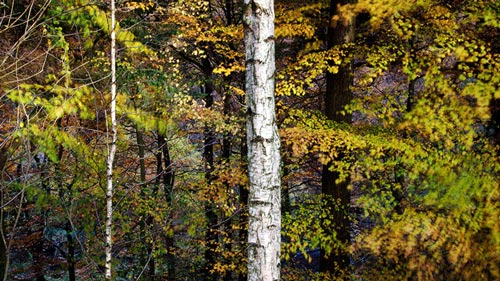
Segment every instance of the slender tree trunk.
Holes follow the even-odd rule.
[[[222,153],[221,157],[223,161],[230,164],[231,148],[231,142],[229,134],[225,134],[222,140]],[[232,239],[237,238],[232,235],[233,233],[232,231],[233,219],[231,219],[231,214],[229,218],[226,218],[224,214],[222,214],[223,218],[222,220],[226,222],[221,226],[227,235],[227,237]],[[223,111],[225,116],[231,115],[230,104],[230,96],[228,92],[224,92],[224,104]],[[228,271],[223,275],[223,280],[226,281],[232,280],[232,272]],[[224,250],[229,253],[231,252],[231,242],[226,242],[224,245]],[[227,183],[225,187],[227,194],[230,194],[230,190],[232,187]],[[231,1],[228,0],[226,3]],[[229,8],[226,6],[227,10]]]
[[[216,260],[216,250],[218,242],[218,236],[213,226],[217,225],[217,220],[218,220],[214,205],[210,202],[205,202],[205,211],[207,223],[206,237],[205,241],[207,245],[205,252],[205,278],[208,280],[213,280],[217,279],[216,276],[212,276],[209,272],[214,267]],[[205,160],[205,177],[209,186],[213,179],[214,156],[213,145],[215,141],[215,136],[211,129],[208,125],[205,129],[205,139],[203,156]],[[211,108],[214,102],[212,94],[213,95],[214,88],[211,81],[207,81],[205,84],[205,104],[206,108]],[[210,79],[211,74],[211,70],[205,70],[207,79]],[[208,62],[204,63],[207,69],[212,69],[207,64]]]
[[[138,148],[139,166],[140,178],[139,178],[141,189],[141,197],[146,198],[146,192],[145,194],[146,184],[146,177],[145,154],[145,145],[143,135],[143,133],[139,127],[140,126],[135,126],[136,134],[136,139]],[[140,253],[140,264],[143,268],[148,265],[150,271],[145,271],[146,273],[145,279],[150,280],[154,280],[154,259],[151,255],[153,250],[153,244],[151,241],[147,241],[145,247],[145,251]],[[149,228],[147,222],[151,220],[149,214],[146,218],[140,221],[140,235],[143,237],[147,237],[149,233]]]
[[[246,211],[249,195],[249,190],[244,186],[239,186],[239,208],[245,211],[240,211],[239,223],[240,227],[239,228],[239,238],[245,249],[247,248],[248,228],[247,226],[248,222],[248,214]],[[247,137],[245,132],[245,134],[242,138],[241,143],[241,156],[242,160],[247,161],[246,157],[248,153],[248,149],[246,141]],[[241,272],[238,276],[238,280],[241,281],[247,280],[247,272]],[[248,170],[248,166],[247,164],[244,170]]]
[[[10,252],[14,239],[17,227],[18,226],[23,209],[23,203],[25,199],[25,190],[24,188],[20,191],[19,206],[15,212],[15,217],[10,228],[10,236],[7,240],[7,234],[5,231],[6,226],[2,231],[2,237],[3,241],[6,246],[5,255],[5,271],[3,277],[3,281],[8,281],[8,271],[10,264]],[[17,175],[18,181],[24,186],[26,186],[26,180],[25,173],[23,170],[22,165],[21,168]],[[30,147],[29,142],[23,141],[20,145],[24,145],[27,151],[30,151]],[[5,202],[3,202],[1,206],[4,206]],[[28,154],[28,163],[30,158]],[[1,198],[4,200],[5,201],[5,198]]]
[[[73,234],[73,230],[72,226],[70,222],[67,222],[65,227],[68,246],[68,252],[66,258],[68,266],[69,279],[70,281],[74,281],[76,280],[75,267],[76,262],[75,255],[75,243]]]
[[[243,17],[246,55],[246,84],[247,132],[249,183],[248,267],[248,280],[280,280],[281,206],[280,157],[280,141],[276,122],[274,93],[275,55],[274,20],[274,0],[244,0],[245,13]]]
[[[233,0],[226,0],[225,2],[225,6],[224,10],[226,19],[226,23],[228,26],[232,24],[233,22]]]
[[[491,139],[493,143],[496,147],[496,150],[497,156],[500,155],[500,99],[492,97],[490,101],[489,107],[491,116],[490,123],[490,127],[492,130],[492,134]]]
[[[350,240],[350,220],[349,216],[350,208],[350,192],[348,189],[348,180],[338,183],[339,172],[330,170],[330,165],[323,166],[322,181],[322,193],[329,199],[329,206],[328,211],[330,212],[323,224],[325,232],[332,236],[335,231],[338,242],[344,245],[348,244]],[[339,122],[351,123],[351,115],[347,114],[342,116],[341,112],[345,106],[349,104],[352,99],[352,93],[350,89],[352,82],[352,67],[350,62],[342,64],[339,68],[338,73],[327,73],[327,88],[325,98],[325,113],[328,119]],[[339,274],[348,267],[350,263],[350,256],[345,247],[341,247],[328,255],[322,248],[320,262],[320,271],[334,273],[336,270]],[[331,21],[328,30],[328,47],[330,48],[354,41],[354,22],[344,26],[342,22],[335,22]],[[350,0],[331,0],[330,7],[330,19],[337,14],[337,6],[353,2]],[[341,161],[345,154],[341,153],[336,160]],[[333,230],[326,221],[331,222],[333,217]]]
[[[105,280],[111,281],[112,277],[112,225],[113,205],[112,201],[113,197],[113,166],[116,150],[117,132],[116,109],[116,39],[115,0],[111,0],[111,49],[110,53],[111,61],[111,107],[110,111],[111,123],[111,142],[108,146],[107,169],[107,179],[106,202],[105,242]]]
[[[408,87],[408,95],[406,103],[406,112],[408,113],[412,111],[414,107],[416,101],[415,100],[415,90],[416,82],[419,77],[414,77],[416,78],[409,78]],[[417,36],[415,36],[410,40],[409,45],[409,57],[414,60],[416,60],[415,42],[417,41]]]
[[[8,152],[9,144],[4,144],[6,145],[0,148],[0,183],[2,183],[2,187],[0,189],[0,280],[6,280],[8,271],[7,266],[7,261],[9,253],[7,249],[7,238],[5,230],[6,230],[5,221],[4,205],[5,203],[4,198],[4,194],[6,189],[3,184],[3,177],[4,169],[6,165],[8,158]]]
[[[54,166],[55,179],[59,195],[60,200],[67,210],[71,210],[71,204],[73,200],[73,190],[74,178],[70,183],[64,184],[68,176],[61,170],[62,160],[64,156],[65,148],[61,145],[58,146],[57,158],[60,162],[52,163]],[[66,232],[67,244],[67,251],[65,257],[67,265],[69,280],[74,281],[76,280],[76,271],[75,243],[73,233],[74,229],[71,223],[71,213],[68,211],[68,217],[64,228]],[[42,187],[46,192],[48,197],[50,194],[50,184],[48,174],[48,166],[44,166],[42,172]],[[58,119],[56,123],[58,129],[62,128],[62,119]],[[46,214],[48,209],[44,209],[44,220],[47,221]],[[44,221],[44,228],[48,227]],[[41,237],[42,241],[45,238]]]
[[[75,274],[76,266],[75,248],[74,233],[74,229],[72,225],[69,216],[65,226],[67,242],[67,249],[66,260],[68,268],[69,281],[76,281],[76,272]],[[66,202],[68,211],[71,207],[71,203],[73,199],[73,192],[72,187],[73,183],[69,183],[67,187],[68,196],[67,203]],[[63,185],[61,181],[60,187],[61,190]],[[70,214],[67,215],[70,216]]]
[[[2,266],[0,273],[4,273],[0,277],[2,281],[7,281],[8,279],[10,263],[10,250],[11,250],[16,231],[23,208],[21,203],[24,201],[25,195],[24,189],[19,192],[21,192],[19,202],[19,206],[15,212],[15,218],[13,222],[11,222],[11,227],[7,227],[6,219],[10,216],[4,212],[8,198],[5,198],[10,194],[6,192],[6,188],[0,188],[0,240],[1,238],[0,247],[0,261]],[[29,152],[30,150],[29,142],[23,143],[24,141],[14,139],[10,142],[4,144],[4,146],[0,148],[0,172],[2,173],[0,179],[3,183],[4,179],[4,174],[6,165],[9,158],[9,149],[15,150],[19,146],[24,146]],[[18,181],[25,185],[24,179],[25,181],[24,173],[21,168],[21,172],[17,175]],[[7,230],[8,229],[11,235],[8,235]],[[22,178],[22,180],[18,179]]]
[[[171,209],[172,205],[174,182],[174,174],[172,168],[172,162],[169,149],[168,143],[164,134],[159,133],[158,138],[158,144],[160,149],[163,156],[164,171],[162,171],[162,176],[164,189],[165,199]],[[167,266],[168,280],[175,280],[176,278],[175,266],[174,243],[174,233],[171,234],[167,234],[166,238],[167,257]]]
[[[13,238],[14,237],[10,237],[7,241],[7,237],[5,232],[3,232],[2,239],[4,239],[4,242],[6,246],[5,255],[5,265],[4,267],[5,269],[3,277],[3,281],[7,281],[8,279],[8,271],[10,264],[10,249],[12,248]],[[11,229],[11,233],[15,234],[15,231],[19,222],[20,217],[23,209],[22,202],[23,202],[25,197],[25,194],[24,189],[21,193],[19,206],[16,211],[15,219],[13,225]]]
[[[158,130],[157,141],[157,150],[155,155],[156,159],[157,168],[156,170],[155,183],[152,196],[158,197],[159,192],[159,188],[162,182],[163,177],[164,173],[163,162],[163,148],[166,144],[165,138],[163,134]],[[156,265],[153,256],[150,261],[149,268],[149,275],[154,276],[155,269]],[[148,250],[149,254],[152,256],[153,246],[151,245]],[[152,220],[152,218],[148,218],[148,225]],[[170,281],[170,275],[168,275],[169,279]],[[153,280],[156,278],[152,278]]]
[[[287,181],[284,185],[283,183],[282,192],[281,190],[282,196],[282,215],[291,211],[291,203],[292,203],[290,199],[290,187]],[[282,167],[283,172],[282,179],[285,179],[289,176],[291,172],[289,168],[288,167],[289,162],[290,162],[287,156],[285,154],[282,160],[283,164],[283,169]]]
[[[144,185],[146,181],[146,177],[145,156],[145,145],[143,136],[143,132],[141,130],[137,125],[136,128],[136,136],[138,148],[139,163],[140,177],[140,185]]]
[[[0,275],[0,280],[6,280],[7,278],[7,274],[8,270],[7,265],[7,261],[9,253],[7,249],[7,239],[5,229],[5,223],[4,210],[1,206],[3,206],[5,202],[4,201],[4,188],[0,188]],[[1,171],[3,172],[3,166]]]

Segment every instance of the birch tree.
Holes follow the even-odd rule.
[[[274,26],[274,5],[273,0],[244,0],[245,10],[243,20],[244,24],[246,59],[246,82],[247,132],[249,183],[249,215],[248,238],[248,280],[280,280],[280,234],[281,228],[280,199],[280,155],[279,151],[280,141],[276,124],[274,95],[275,53]]]
[[[113,207],[112,203],[113,193],[113,164],[116,151],[117,132],[116,109],[116,34],[115,5],[115,1],[111,0],[111,46],[110,54],[111,60],[111,104],[110,108],[111,128],[111,144],[108,144],[107,171],[106,209],[105,240],[105,280],[112,280],[111,258],[112,248],[112,223]]]

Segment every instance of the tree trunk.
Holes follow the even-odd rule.
[[[248,280],[280,280],[280,268],[281,216],[280,209],[281,205],[280,160],[280,141],[276,122],[274,93],[275,55],[274,20],[274,0],[244,0],[245,12],[243,17],[245,38],[246,60],[246,82],[247,132],[249,183],[249,215],[248,238]]]
[[[145,153],[145,146],[143,134],[139,126],[135,126],[136,133],[136,137],[138,149],[139,164],[141,193],[141,197],[145,198],[146,178]],[[149,269],[146,273],[145,280],[154,280],[155,266],[155,261],[153,255],[153,245],[154,237],[151,241],[145,242],[145,251],[141,252],[139,259],[140,260],[140,264],[144,269],[147,265]],[[150,230],[148,223],[151,219],[149,214],[146,219],[142,219],[140,222],[140,236],[147,237]],[[150,235],[154,235],[154,231],[152,231]],[[160,166],[161,164],[161,158],[160,160]]]
[[[247,225],[248,221],[248,215],[246,211],[242,211],[239,218],[239,233],[238,237],[239,237],[241,243],[243,243],[243,248],[246,249],[247,247],[248,229]],[[248,202],[249,194],[249,189],[245,186],[239,186],[239,209],[245,210]],[[241,140],[241,156],[242,160],[245,160],[248,153],[248,149],[246,141],[247,137],[245,133]],[[240,272],[238,275],[238,281],[242,281],[247,280],[247,272]],[[246,165],[244,170],[248,170],[248,165]]]
[[[231,149],[231,142],[229,134],[224,134],[222,141],[222,152],[221,159],[226,163],[230,163]],[[232,229],[233,219],[231,219],[232,215],[229,215],[229,217],[226,217],[223,211],[222,217],[222,221],[225,221],[225,223],[221,225],[222,231],[226,233],[228,239],[232,239],[237,238],[232,235]],[[230,105],[230,94],[226,91],[224,91],[224,101],[223,112],[225,116],[229,116],[231,114]],[[232,272],[226,271],[222,279],[224,281],[233,280],[232,276]],[[232,251],[231,246],[232,242],[224,242],[224,250],[229,253]],[[225,187],[227,194],[230,194],[230,190],[232,187],[226,183]],[[227,7],[227,3],[232,1],[226,1],[226,10],[230,8]],[[227,260],[224,262],[231,262],[233,261]]]
[[[7,271],[8,273],[7,263],[9,252],[7,248],[7,238],[5,230],[6,230],[5,222],[4,203],[5,205],[4,199],[4,195],[6,188],[3,188],[4,184],[3,179],[4,169],[6,165],[8,158],[8,152],[9,144],[5,144],[7,145],[0,147],[0,173],[2,173],[0,176],[0,180],[2,184],[2,188],[0,188],[0,280],[7,280]]]
[[[111,62],[111,106],[110,110],[111,124],[111,142],[108,146],[107,169],[106,209],[105,238],[105,280],[111,281],[112,277],[111,257],[112,253],[112,222],[113,206],[112,202],[113,196],[113,164],[116,151],[117,132],[116,109],[116,34],[115,5],[115,1],[111,0],[111,34],[110,38],[111,42],[111,48],[110,52]]]
[[[226,0],[224,10],[226,19],[226,23],[228,26],[233,24],[233,4],[233,0]]]
[[[7,248],[7,238],[5,230],[6,229],[5,224],[4,209],[2,208],[4,205],[4,188],[1,188],[0,191],[0,280],[6,280],[7,278],[8,267],[7,269],[8,261],[7,263],[8,259],[9,252]],[[1,171],[3,172],[3,166]]]
[[[69,281],[75,281],[76,279],[75,268],[76,270],[75,263],[76,265],[75,247],[75,243],[73,233],[74,233],[73,228],[70,222],[67,222],[65,227],[68,247],[68,251],[66,257],[68,267]]]
[[[2,187],[0,190],[0,280],[6,281],[8,276],[8,270],[10,262],[10,250],[12,242],[13,237],[9,237],[7,234],[7,229],[6,221],[8,218],[8,212],[7,215],[4,211],[6,206],[4,206],[8,200],[8,195],[7,188],[5,188],[7,181],[9,178],[5,169],[10,156],[9,150],[13,151],[20,145],[20,141],[15,139],[10,141],[4,140],[0,147],[0,183]],[[14,233],[15,227],[11,229]]]
[[[492,131],[491,139],[496,148],[497,157],[499,154],[500,156],[500,99],[496,98],[492,98],[489,105],[491,117],[490,122],[490,127]]]
[[[205,252],[205,276],[206,280],[215,280],[218,278],[208,272],[213,269],[216,261],[218,238],[216,230],[213,226],[217,225],[218,219],[215,209],[215,205],[210,202],[205,202],[205,211],[207,226],[205,242],[207,246]],[[205,129],[204,151],[203,154],[205,162],[205,179],[207,180],[207,184],[209,187],[213,179],[213,175],[212,174],[214,166],[214,154],[213,147],[215,140],[215,136],[212,129],[207,125]],[[205,76],[207,80],[204,85],[205,103],[205,108],[211,108],[214,102],[213,96],[214,86],[210,80],[211,78],[212,69],[208,60],[204,60],[203,64],[205,69]]]
[[[160,158],[158,165],[162,165],[161,160],[163,158],[164,171],[159,171],[162,175],[165,199],[171,209],[172,205],[173,194],[174,180],[174,174],[172,169],[172,165],[168,143],[164,134],[160,133],[159,132],[158,139],[159,152],[164,156]],[[174,245],[174,234],[167,234],[165,238],[166,240],[166,244],[167,252],[166,256],[167,260],[167,266],[168,280],[176,280],[175,266]],[[151,270],[154,274],[154,265],[153,263]]]
[[[350,193],[348,189],[348,180],[338,183],[339,175],[338,171],[330,171],[330,165],[323,166],[322,181],[322,192],[329,200],[329,214],[323,224],[325,232],[329,235],[336,233],[337,240],[340,244],[345,245],[350,242],[350,220],[349,216],[350,202]],[[351,114],[342,115],[341,112],[352,100],[352,93],[350,89],[353,80],[351,62],[341,64],[337,73],[327,73],[327,86],[325,98],[325,113],[328,119],[337,122],[351,123]],[[350,257],[345,247],[341,247],[328,255],[322,248],[321,252],[320,271],[333,273],[337,270],[339,274],[349,266],[350,262]],[[330,48],[354,41],[354,22],[346,25],[339,21],[335,23],[331,20],[328,30],[328,48]],[[337,14],[337,6],[350,3],[352,0],[331,0],[330,9],[330,19]],[[341,153],[336,160],[339,161],[345,156]],[[333,229],[328,227],[333,217]]]

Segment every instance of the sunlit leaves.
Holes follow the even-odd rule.
[[[409,278],[428,279],[453,276],[465,278],[479,274],[497,276],[499,271],[491,265],[499,262],[493,253],[499,246],[497,228],[491,226],[491,214],[497,214],[498,185],[498,160],[489,153],[495,149],[489,146],[485,129],[489,118],[491,98],[498,92],[498,82],[493,71],[498,65],[497,56],[483,38],[467,31],[471,22],[464,20],[460,7],[433,5],[424,1],[403,8],[396,3],[376,3],[382,5],[394,5],[389,9],[374,10],[364,1],[360,1],[350,9],[370,12],[374,29],[390,26],[396,36],[378,46],[379,54],[371,48],[368,73],[373,79],[360,78],[355,85],[368,86],[352,108],[365,113],[376,127],[386,127],[385,131],[376,131],[373,135],[361,133],[368,146],[355,149],[353,185],[359,186],[367,193],[359,197],[358,202],[367,216],[379,223],[373,230],[367,229],[353,248],[368,250],[360,255],[377,257],[373,265],[381,270],[385,276],[405,276]],[[389,88],[384,81],[392,71],[392,85],[400,83],[400,87]],[[398,80],[403,76],[394,70],[396,64],[407,78]],[[381,55],[388,49],[395,50],[387,56]],[[492,262],[478,256],[487,256]]]
[[[311,50],[307,53],[299,54],[297,60],[292,62],[277,73],[276,96],[303,96],[312,89],[317,88],[316,81],[327,71],[333,73],[337,73],[338,67],[349,59],[349,55],[348,50],[334,48],[325,51]],[[350,46],[343,46],[343,48],[348,49]]]
[[[111,34],[111,23],[109,19],[109,14],[98,5],[87,0],[63,0],[59,2],[60,6],[55,7],[51,12],[53,16],[52,23],[56,26],[61,23],[67,24],[69,22],[73,23],[79,28],[80,28],[84,38],[85,38],[87,47],[90,47],[93,43],[89,40],[88,40],[94,28],[98,28],[103,32],[107,34]],[[130,31],[122,28],[119,22],[117,25],[117,41],[124,45],[129,53],[134,54],[142,53],[151,56],[155,55],[155,52],[150,49],[137,40],[134,34]],[[133,2],[128,2],[127,7],[144,9],[151,7],[152,2],[145,3]]]
[[[358,279],[498,279],[500,243],[498,174],[500,169],[492,137],[491,100],[500,98],[500,57],[498,53],[499,2],[490,0],[472,1],[395,1],[359,0],[357,4],[341,7],[343,17],[334,18],[334,24],[351,20],[360,12],[369,13],[370,27],[359,21],[360,31],[356,43],[326,50],[322,35],[327,21],[325,14],[329,1],[313,4],[302,1],[276,1],[277,74],[276,92],[283,143],[284,180],[290,193],[290,212],[284,216],[284,257],[293,259],[302,256],[312,262],[311,251],[318,246],[331,253],[340,247],[335,236],[326,236],[321,220],[329,227],[334,220],[325,216],[325,201],[305,194],[319,190],[320,164],[327,164],[344,179],[349,175],[353,194],[353,232],[359,235],[350,247],[355,265],[351,273]],[[221,221],[235,223],[218,227],[219,242],[216,249],[219,258],[211,273],[245,272],[245,244],[239,238],[245,226],[236,221],[245,210],[239,199],[247,183],[241,139],[244,134],[244,124],[242,75],[244,70],[243,34],[238,5],[234,6],[231,22],[227,20],[223,6],[228,2],[198,0],[157,2],[147,1],[127,1],[121,4],[118,40],[122,51],[119,58],[119,111],[124,125],[118,144],[121,148],[117,163],[117,238],[123,247],[116,251],[123,257],[134,257],[147,251],[145,243],[153,243],[152,256],[160,265],[168,251],[163,237],[177,237],[175,252],[184,274],[194,274],[194,268],[203,266],[204,234],[207,227],[203,205],[207,202],[213,203]],[[10,83],[3,100],[2,145],[8,145],[9,162],[4,174],[12,194],[26,188],[29,200],[35,200],[39,210],[50,208],[49,224],[63,223],[68,218],[86,233],[89,244],[99,239],[99,211],[104,194],[99,185],[102,181],[104,140],[107,122],[104,107],[111,100],[107,91],[109,18],[104,2],[61,0],[53,1],[39,29],[41,47],[33,54],[46,53],[47,60],[39,62],[42,67],[19,72],[19,77],[3,76],[2,85]],[[355,102],[345,110],[354,116],[354,126],[328,122],[320,113],[326,72],[335,73],[346,63],[353,63]],[[175,174],[174,194],[169,205],[157,171],[158,134],[164,135],[170,150],[170,166]],[[205,178],[202,154],[205,132],[208,128],[215,136],[215,159],[210,182]],[[319,275],[296,268],[289,280],[328,280]],[[205,108],[204,93],[196,87],[212,81],[214,102],[211,108]],[[44,171],[28,162],[38,152],[44,152],[50,163]],[[139,158],[136,131],[143,132],[145,155]],[[100,257],[98,244],[85,246],[87,257]],[[222,158],[223,140],[230,140],[232,157]],[[139,179],[140,160],[146,164],[146,181]],[[122,274],[131,280],[139,267],[134,259],[135,269]],[[42,72],[34,78],[28,78],[35,69]],[[228,115],[225,102],[228,95],[231,104]],[[50,192],[39,188],[44,179]],[[17,178],[17,168],[26,172]]]
[[[315,4],[308,4],[294,9],[290,9],[285,6],[279,6],[276,10],[276,23],[275,35],[278,39],[285,38],[295,38],[302,37],[308,39],[314,38],[316,31],[316,27],[314,21],[315,17],[320,17],[322,9],[326,8],[326,3],[317,3]]]
[[[321,224],[322,219],[328,219],[325,217],[328,213],[326,209],[328,205],[318,197],[307,197],[300,200],[297,206],[297,210],[292,213],[285,214],[283,217],[283,233],[287,242],[283,243],[282,248],[283,255],[285,259],[289,259],[298,253],[302,254],[309,263],[313,260],[307,251],[320,247],[325,248],[328,253],[331,253],[335,247],[339,247],[334,236],[327,236]]]
[[[154,7],[154,2],[152,1],[144,2],[134,1],[130,1],[125,3],[125,7],[126,7],[131,10],[134,10],[139,9],[143,11]]]

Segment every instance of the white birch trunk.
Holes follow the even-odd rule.
[[[117,132],[116,109],[116,35],[115,4],[115,0],[111,0],[111,48],[110,52],[111,62],[111,104],[110,108],[111,126],[111,135],[112,140],[110,145],[108,142],[107,173],[106,207],[105,240],[106,244],[105,247],[105,280],[111,280],[112,276],[111,258],[112,250],[112,224],[113,206],[112,202],[113,196],[113,166],[116,150]]]
[[[248,255],[248,280],[280,280],[280,265],[281,219],[280,206],[281,202],[280,185],[280,142],[276,123],[274,93],[275,54],[274,29],[274,5],[273,0],[244,0],[245,8],[244,18],[246,58],[246,92],[247,114],[247,137],[249,169],[249,204]]]

